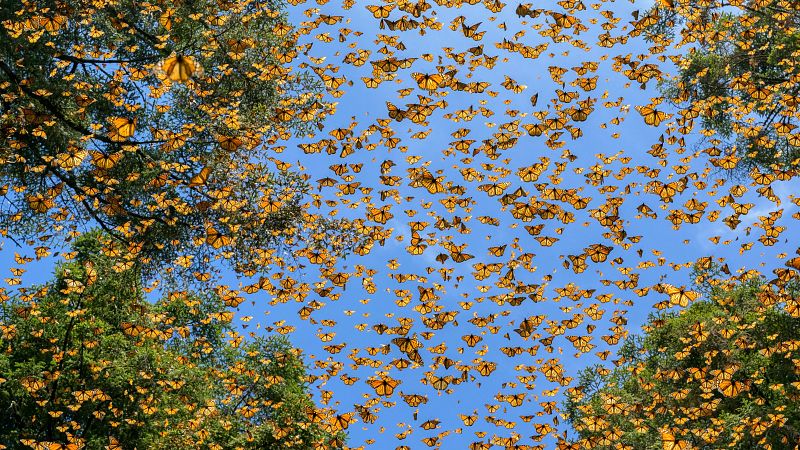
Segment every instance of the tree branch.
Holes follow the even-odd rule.
[[[127,63],[148,62],[160,59],[155,56],[138,58],[136,59],[86,59],[64,54],[58,54],[53,57],[60,60],[69,61],[78,64],[118,64]]]
[[[13,83],[28,96],[36,100],[50,112],[54,116],[69,127],[85,136],[89,136],[107,144],[116,144],[122,146],[133,146],[166,142],[162,140],[154,141],[122,141],[120,142],[112,140],[106,136],[98,135],[82,125],[73,121],[64,115],[57,105],[56,105],[46,97],[38,94],[26,87],[20,78],[4,61],[0,61],[0,71],[6,74]]]

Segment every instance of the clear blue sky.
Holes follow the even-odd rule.
[[[428,348],[446,344],[445,356],[462,364],[475,364],[478,357],[499,364],[494,374],[452,387],[454,392],[447,396],[420,382],[429,367],[389,370],[390,375],[402,381],[398,391],[428,395],[428,403],[420,407],[418,416],[395,395],[390,400],[398,405],[380,410],[376,424],[355,423],[350,429],[352,447],[374,438],[374,448],[391,448],[398,445],[426,448],[421,439],[452,431],[436,445],[459,449],[478,439],[474,432],[485,432],[484,442],[493,437],[524,436],[518,443],[531,444],[535,421],[550,422],[550,415],[524,423],[519,416],[540,413],[540,402],[564,399],[559,393],[552,397],[544,395],[555,386],[540,374],[530,391],[515,377],[528,374],[514,367],[537,364],[537,359],[559,358],[568,376],[575,376],[580,369],[602,361],[594,353],[609,348],[600,338],[613,325],[608,319],[616,312],[629,318],[628,329],[634,334],[663,295],[654,293],[644,297],[601,284],[600,279],[625,279],[609,261],[620,256],[640,277],[639,286],[650,286],[662,280],[678,285],[690,284],[688,270],[674,270],[669,263],[689,263],[702,256],[724,257],[733,271],[742,267],[767,272],[779,262],[774,255],[794,249],[783,241],[797,242],[790,226],[775,246],[765,248],[756,239],[762,230],[754,227],[748,236],[744,229],[779,207],[750,190],[741,201],[755,204],[735,231],[721,223],[730,207],[713,223],[684,224],[677,230],[664,218],[691,198],[709,202],[708,210],[721,209],[714,201],[727,194],[731,181],[709,195],[717,175],[702,176],[708,162],[702,157],[684,163],[680,160],[702,147],[697,133],[687,136],[686,153],[680,154],[668,147],[667,167],[656,166],[659,160],[646,153],[664,130],[646,126],[633,107],[646,104],[659,93],[653,81],[644,89],[611,69],[613,56],[649,54],[646,44],[635,38],[609,49],[595,45],[605,19],[589,5],[576,15],[589,29],[580,36],[588,45],[588,51],[542,37],[530,25],[545,22],[544,16],[525,24],[514,14],[515,3],[507,4],[500,14],[492,14],[481,4],[454,9],[433,5],[437,20],[445,25],[441,31],[391,33],[380,29],[362,1],[343,13],[338,2],[319,6],[321,14],[344,15],[350,27],[364,35],[326,44],[315,40],[310,54],[342,68],[336,75],[352,81],[325,130],[349,126],[355,117],[355,135],[386,114],[386,100],[402,108],[425,92],[417,88],[406,98],[398,98],[397,89],[416,87],[411,73],[432,73],[440,56],[449,64],[444,48],[453,47],[455,54],[482,43],[486,54],[499,57],[494,69],[477,68],[468,80],[466,66],[458,66],[458,77],[465,81],[488,81],[497,96],[449,92],[447,110],[434,113],[426,126],[392,122],[391,126],[409,149],[403,152],[380,145],[373,151],[360,150],[343,160],[324,154],[306,155],[290,147],[280,158],[301,163],[313,179],[334,175],[327,167],[335,163],[364,164],[354,180],[375,189],[372,194],[375,205],[391,204],[393,237],[366,257],[353,256],[343,263],[352,269],[357,263],[379,271],[373,278],[378,290],[372,295],[361,289],[359,278],[350,282],[338,301],[331,302],[311,317],[337,321],[329,327],[299,321],[292,339],[309,354],[346,363],[343,372],[361,379],[350,387],[334,377],[324,386],[345,411],[373,394],[363,382],[377,370],[369,367],[351,368],[347,355],[353,350],[387,345],[395,335],[379,335],[370,329],[378,322],[397,327],[397,317],[413,318],[410,334],[428,331],[412,307],[418,303],[418,286],[431,287],[439,283],[442,311],[458,311],[457,326],[450,324],[422,343]],[[562,154],[544,146],[544,139],[524,135],[495,162],[480,153],[465,164],[459,152],[444,155],[457,129],[468,126],[474,148],[497,131],[499,125],[516,119],[504,113],[513,108],[523,113],[547,109],[556,89],[580,92],[580,99],[598,98],[596,110],[582,127],[585,136],[576,140],[566,139],[566,147],[577,157],[560,176],[562,189],[577,188],[583,197],[593,197],[587,208],[576,212],[565,203],[558,203],[575,213],[575,222],[567,225],[551,220],[521,223],[477,187],[490,181],[465,181],[459,170],[471,167],[488,177],[492,175],[481,164],[510,169],[508,193],[521,186],[532,195],[540,195],[532,183],[521,182],[513,172],[546,156],[551,162],[539,181],[547,182]],[[534,358],[526,354],[510,358],[499,351],[499,347],[530,346],[538,342],[522,340],[513,330],[526,316],[541,315],[559,322],[582,310],[563,311],[576,302],[557,298],[555,290],[571,283],[582,289],[596,289],[593,295],[612,294],[616,301],[632,300],[633,307],[586,298],[582,307],[598,302],[606,312],[601,320],[585,322],[565,335],[583,335],[588,323],[595,325],[593,351],[576,358],[571,343],[562,336],[554,340],[552,355],[542,347]],[[494,285],[497,275],[480,282],[472,278],[474,263],[508,262],[513,240],[518,238],[521,252],[534,252],[535,273],[517,268],[516,279],[539,284],[545,275],[552,275],[542,303],[524,302],[518,308],[475,299],[503,292]],[[645,178],[635,172],[618,181],[609,175],[605,185],[619,185],[617,193],[603,194],[582,175],[600,161],[595,154],[615,155],[632,159],[604,165],[615,173],[624,167],[648,166],[662,168],[655,180],[667,182],[680,178],[673,166],[686,164],[710,185],[703,190],[691,185],[662,210],[659,196],[644,191]],[[372,76],[370,62],[358,68],[341,62],[351,48],[373,50],[369,60],[381,59],[376,33],[398,35],[407,48],[394,56],[418,58],[410,69],[399,71],[396,82],[383,82],[378,89],[366,89],[360,78]],[[422,166],[465,188],[474,201],[470,211],[459,208],[449,213],[438,201],[447,194],[432,195],[424,189],[408,187],[407,168]],[[435,231],[434,240],[450,235],[454,244],[464,244],[475,258],[463,263],[438,263],[433,258],[445,250],[433,244],[419,257],[405,252],[410,236],[409,221],[431,221],[422,234]],[[599,206],[607,196],[626,197],[618,213],[629,236],[641,236],[641,240],[626,250],[610,241],[587,212]],[[599,62],[597,89],[590,92],[552,81],[548,66],[574,67],[590,61]],[[607,262],[593,263],[580,275],[563,267],[563,255],[578,254],[592,242],[615,246]],[[387,159],[395,161],[391,174],[403,177],[400,204],[379,199],[378,164]],[[600,10],[612,11],[621,21],[610,33],[615,36],[626,34],[620,28],[631,20],[631,10],[647,10],[649,3],[602,3]],[[531,46],[547,43],[548,47],[538,59],[524,59],[495,45],[505,39],[512,40]],[[442,118],[443,114],[471,107],[492,110],[495,115],[457,123]],[[486,34],[477,43],[446,27],[461,14],[466,25],[478,24]],[[398,259],[400,272],[427,276],[427,281],[398,283],[388,277],[387,260]],[[469,234],[432,228],[438,215],[451,221],[456,215],[468,221]],[[797,209],[788,199],[797,184],[774,184],[786,220]],[[553,247],[541,247],[523,227],[544,222],[543,235],[561,238]],[[495,314],[496,335],[468,323],[468,319]],[[527,393],[524,405],[516,408],[496,400],[496,394]],[[300,305],[271,309],[267,321],[288,318]],[[395,289],[408,289],[414,297],[409,305],[400,309],[395,303]],[[658,219],[638,218],[636,207],[644,202],[658,213]],[[501,87],[506,75],[528,88],[517,94]],[[451,281],[443,281],[436,272],[427,275],[427,268],[452,267]],[[355,210],[339,205],[340,216],[364,217],[363,202]],[[487,415],[518,423],[511,430],[486,422]],[[484,341],[469,349],[460,338],[466,334],[480,334]],[[462,426],[458,414],[478,413],[480,419],[471,427]],[[341,353],[329,356],[320,346],[332,343],[347,343]],[[503,258],[489,257],[488,246],[509,245]],[[330,343],[320,343],[315,334],[319,330],[337,333]],[[498,228],[482,224],[476,218],[483,215],[501,219]],[[622,97],[628,113],[601,104]],[[419,425],[432,418],[442,421],[437,430],[423,430]],[[637,270],[641,261],[657,262],[660,255],[668,264]],[[393,346],[390,355],[373,357],[385,364],[402,355]],[[413,433],[401,441],[396,435],[405,429],[399,422],[413,427]],[[756,241],[751,251],[739,254],[740,243]],[[335,38],[340,25],[319,28]],[[457,301],[474,300],[472,310],[462,310]],[[431,130],[425,139],[409,139],[414,132]],[[624,117],[624,123],[600,127],[615,117]],[[437,355],[422,349],[426,366]],[[731,243],[715,245],[708,239],[714,235]],[[536,7],[564,10],[559,5],[535,3]],[[335,194],[336,187],[322,190],[323,199]],[[433,373],[458,375],[457,371],[438,368]],[[538,105],[532,108],[529,98],[538,93]],[[264,303],[256,303],[253,313],[257,318]],[[357,331],[355,324],[367,323],[366,332]],[[419,58],[426,53],[433,55],[432,63]],[[491,285],[490,292],[480,293],[480,285]],[[528,114],[520,123],[537,122]],[[567,82],[575,79],[575,72],[564,75]],[[298,5],[297,12],[318,5]],[[423,202],[434,202],[428,210],[419,206]],[[487,354],[477,354],[484,344],[489,348]],[[407,217],[406,210],[416,211],[415,217]],[[628,184],[630,195],[620,193]],[[406,158],[419,157],[412,165]]]

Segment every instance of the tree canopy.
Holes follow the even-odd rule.
[[[584,370],[566,405],[566,412],[580,438],[581,448],[675,449],[698,448],[768,449],[789,448],[800,440],[800,367],[793,355],[797,348],[800,329],[800,313],[790,314],[780,306],[786,299],[777,295],[772,287],[757,278],[748,278],[741,282],[713,286],[708,291],[710,298],[697,301],[684,310],[663,312],[653,315],[645,327],[645,334],[630,337],[621,348],[613,369],[597,366]]]
[[[154,303],[147,302],[142,291],[140,273],[134,269],[119,269],[120,260],[103,255],[98,233],[82,235],[74,244],[75,258],[59,266],[53,282],[28,288],[20,295],[0,302],[2,330],[0,337],[0,406],[4,419],[0,423],[0,447],[11,449],[35,448],[138,449],[196,448],[201,449],[337,449],[343,446],[343,435],[314,405],[307,388],[306,372],[300,353],[283,337],[238,335],[230,325],[231,313],[217,295],[187,292],[175,293]]]
[[[2,203],[0,207],[0,227],[12,236],[62,238],[82,223],[102,227],[110,236],[127,243],[131,256],[154,259],[152,266],[187,254],[196,255],[195,263],[203,263],[213,251],[230,251],[235,263],[252,266],[257,258],[249,252],[255,248],[276,247],[310,222],[316,230],[325,229],[325,220],[308,218],[298,205],[309,190],[306,180],[280,163],[271,166],[268,160],[276,140],[309,131],[330,109],[321,99],[321,82],[304,72],[292,72],[284,65],[295,44],[280,3],[211,1],[180,2],[13,0],[0,5],[0,128]]]
[[[746,172],[754,168],[769,169],[772,165],[783,170],[794,169],[800,162],[800,136],[796,112],[800,99],[797,87],[800,77],[797,60],[800,55],[800,20],[797,13],[797,1],[751,1],[729,2],[688,2],[677,4],[671,1],[659,1],[649,13],[649,27],[645,30],[651,40],[659,45],[679,40],[684,52],[676,61],[680,70],[675,80],[666,84],[665,94],[680,107],[686,108],[685,118],[700,117],[704,129],[710,132],[708,153],[718,167]]]

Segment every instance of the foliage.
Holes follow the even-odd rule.
[[[59,266],[54,280],[46,285],[29,288],[0,304],[2,331],[0,338],[0,406],[4,419],[0,424],[0,446],[11,449],[72,444],[89,449],[117,448],[299,449],[340,448],[343,436],[328,425],[312,422],[314,405],[306,390],[305,369],[300,356],[284,338],[240,337],[230,326],[231,314],[216,295],[176,293],[153,304],[146,302],[137,270],[120,266],[120,262],[102,254],[97,233],[82,236],[75,244],[74,259]]]
[[[252,250],[272,247],[304,226],[300,200],[309,192],[305,178],[281,163],[271,170],[265,152],[279,138],[309,131],[326,114],[327,106],[320,102],[321,84],[305,72],[292,72],[283,65],[294,50],[295,38],[278,1],[112,1],[12,0],[0,4],[0,176],[3,198],[0,208],[0,228],[15,237],[62,237],[87,220],[126,245],[131,256],[154,261],[148,268],[189,253],[198,257],[193,262],[207,265],[211,250],[228,251],[252,262]],[[336,223],[322,221],[315,229],[336,229]]]
[[[645,335],[630,337],[621,348],[616,368],[591,367],[582,372],[577,389],[573,390],[566,405],[566,412],[584,448],[676,449],[687,448],[729,448],[742,449],[787,448],[800,438],[800,364],[792,356],[797,347],[800,318],[787,312],[771,286],[756,278],[749,278],[736,285],[714,285],[709,299],[695,302],[685,310],[664,312],[650,316]]]
[[[649,13],[649,27],[644,30],[650,41],[663,45],[668,42],[679,41],[677,45],[683,46],[683,53],[673,59],[679,70],[676,79],[665,84],[664,94],[684,110],[681,117],[686,122],[699,115],[712,147],[705,150],[716,166],[742,173],[751,170],[790,170],[796,166],[800,157],[800,136],[796,112],[800,99],[797,87],[800,76],[797,61],[800,50],[800,23],[796,2],[779,0],[749,1],[735,2],[691,2],[678,4],[671,1],[659,1]]]

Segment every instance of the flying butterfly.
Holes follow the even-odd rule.
[[[179,55],[173,55],[165,60],[162,65],[162,69],[169,80],[180,82],[186,82],[194,75],[197,70],[197,66],[195,60],[191,56]]]
[[[669,114],[663,111],[657,110],[649,106],[640,106],[642,107],[637,107],[637,109],[647,125],[658,126],[662,122],[672,116],[672,114]]]
[[[398,380],[389,378],[380,378],[376,379],[370,380],[368,384],[374,389],[377,395],[386,397],[391,396],[395,389],[400,383]]]
[[[109,128],[108,137],[111,141],[118,142],[122,142],[126,141],[134,135],[137,118],[117,117],[112,117],[108,119],[110,124]]]
[[[700,292],[686,290],[684,286],[679,288],[669,284],[662,284],[662,288],[665,293],[670,296],[669,301],[671,305],[678,305],[685,308],[690,302],[694,301],[700,297]]]

